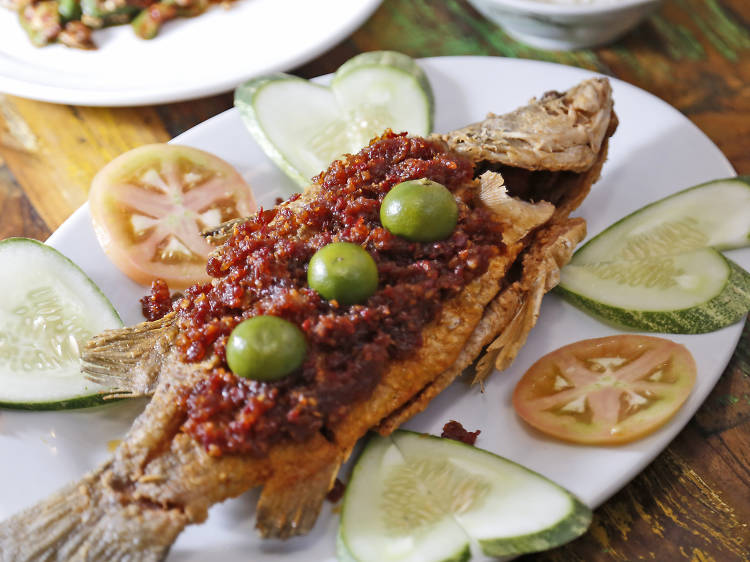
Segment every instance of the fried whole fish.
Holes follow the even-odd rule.
[[[165,318],[94,337],[83,353],[84,370],[92,379],[115,387],[119,396],[154,395],[112,457],[86,477],[0,524],[0,560],[161,560],[184,527],[205,520],[210,506],[262,484],[255,525],[263,536],[285,538],[310,531],[339,470],[359,438],[372,428],[386,434],[420,410],[478,357],[476,380],[482,381],[495,366],[502,368],[511,362],[536,320],[542,295],[557,283],[559,271],[585,233],[584,220],[567,218],[597,179],[617,123],[608,80],[592,78],[563,93],[552,92],[505,116],[490,115],[485,121],[447,135],[421,139],[388,133],[358,154],[334,163],[305,193],[245,221],[236,222],[211,234],[223,243],[208,260],[214,283],[192,288]],[[239,380],[226,369],[223,354],[227,333],[243,318],[265,313],[280,315],[301,325],[311,349],[301,370],[274,384]],[[380,199],[397,182],[425,176],[450,188],[459,204],[459,224],[449,240],[425,245],[398,239],[380,227],[377,217]],[[305,285],[305,262],[316,249],[333,240],[349,240],[367,247],[378,263],[380,287],[365,305],[345,307],[323,300]]]

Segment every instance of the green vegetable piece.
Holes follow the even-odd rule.
[[[104,294],[80,268],[53,248],[34,240],[22,238],[10,238],[0,242],[0,286],[2,290],[0,301],[0,341],[2,345],[0,356],[0,407],[33,410],[52,410],[102,405],[111,389],[92,382],[81,373],[80,350],[91,337],[105,330],[122,327],[122,321]]]
[[[55,0],[46,0],[33,4],[30,3],[23,6],[18,12],[20,24],[27,34],[32,43],[38,47],[47,45],[54,42],[62,29],[58,2]]]
[[[715,331],[740,321],[750,310],[750,274],[712,248],[703,248],[679,254],[650,258],[579,264],[572,262],[562,269],[560,283],[554,290],[577,307],[613,325],[644,331],[666,333],[697,334]]]
[[[589,241],[577,251],[572,261],[576,265],[624,259],[629,260],[672,255],[705,247],[712,247],[720,250],[737,248],[750,245],[750,175],[709,181],[676,193],[642,207],[614,223]]]
[[[402,182],[391,189],[382,202],[380,213],[381,224],[392,233],[412,241],[427,242],[442,240],[449,237],[455,228],[458,217],[458,208],[451,192],[441,184],[427,179],[421,179]]]
[[[195,0],[183,1],[178,4],[175,0],[165,0],[176,6],[177,10],[177,15],[181,17],[195,17],[205,12],[210,5],[209,0]]]
[[[80,19],[82,13],[80,4],[80,0],[59,0],[58,12],[63,21],[66,22]]]
[[[605,229],[579,249],[561,273],[561,282],[555,290],[576,306],[614,325],[651,332],[696,334],[714,331],[739,321],[750,309],[750,274],[715,250],[736,248],[750,245],[750,177],[740,176],[710,181],[676,193],[638,209]]]
[[[368,252],[356,244],[344,242],[336,242],[325,246],[316,252],[310,260],[308,268],[308,284],[325,298],[329,300],[334,300],[343,305],[362,303],[368,299],[377,290],[378,282],[378,272],[375,262]]]
[[[313,176],[325,170],[331,162],[347,153],[355,153],[389,128],[398,132],[405,131],[412,135],[426,136],[431,132],[434,112],[433,93],[425,73],[413,59],[401,53],[386,51],[374,51],[357,55],[341,66],[332,79],[330,87],[308,81],[289,74],[276,73],[251,79],[238,87],[235,92],[235,103],[246,126],[265,153],[299,186],[306,187]]]
[[[140,10],[138,7],[128,4],[126,0],[80,0],[82,14],[80,19],[88,26],[94,28],[100,28],[104,26],[126,23]]]
[[[514,555],[544,550],[561,545],[583,534],[591,521],[591,510],[569,492],[546,478],[522,466],[484,450],[452,440],[397,429],[388,437],[374,436],[368,442],[354,469],[346,490],[337,541],[337,559],[350,562],[382,562],[386,560],[407,560],[425,562],[456,562],[468,560],[470,555],[469,545],[473,542],[488,556]]]
[[[143,39],[151,39],[155,37],[164,22],[173,19],[177,16],[177,9],[172,2],[163,2],[154,4],[143,10],[135,17],[131,23],[132,28],[137,36]]]
[[[226,347],[226,357],[228,365],[234,374],[241,377],[262,381],[279,380],[299,368],[304,361],[307,351],[307,345],[304,333],[293,323],[278,317],[268,315],[250,318],[238,324],[230,334]]]

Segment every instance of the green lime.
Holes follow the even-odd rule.
[[[395,235],[417,242],[431,242],[448,238],[455,228],[458,217],[458,208],[451,192],[439,183],[424,178],[400,183],[393,187],[383,200],[380,212],[381,222],[385,228]]]
[[[234,328],[229,337],[226,347],[226,357],[228,365],[235,375],[245,378],[264,381],[278,380],[300,367],[304,360],[307,350],[307,344],[304,334],[295,324],[275,316],[258,316],[243,321]]]
[[[365,302],[377,289],[378,281],[378,272],[375,262],[368,252],[356,244],[345,242],[336,242],[324,246],[314,254],[309,263],[308,272],[308,284],[327,300],[335,300],[341,304],[346,305]]]

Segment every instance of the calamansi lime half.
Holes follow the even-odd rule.
[[[458,208],[452,193],[441,184],[427,179],[419,179],[402,182],[393,187],[383,200],[380,212],[380,219],[384,227],[392,233],[412,241],[423,242],[431,242],[448,238],[456,227],[458,216]]]
[[[334,300],[343,305],[362,303],[368,299],[377,289],[378,283],[378,274],[377,267],[373,259],[366,250],[355,244],[346,242],[337,242],[327,245],[316,252],[310,260],[308,268],[308,284],[327,300]]]
[[[236,326],[231,333],[226,346],[226,354],[227,364],[235,375],[256,380],[268,381],[281,379],[301,366],[307,353],[307,344],[303,331],[293,323],[275,316],[265,315],[245,320]]]

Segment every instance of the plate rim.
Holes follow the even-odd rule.
[[[47,84],[0,74],[0,93],[44,102],[75,105],[87,107],[124,107],[153,105],[187,101],[231,91],[239,83],[252,77],[266,73],[291,70],[312,60],[329,50],[361,26],[380,6],[383,0],[359,0],[358,8],[345,23],[327,33],[320,36],[317,42],[253,72],[234,71],[219,79],[195,86],[183,86],[175,90],[170,90],[168,86],[151,87],[116,91],[86,88],[74,88]]]

